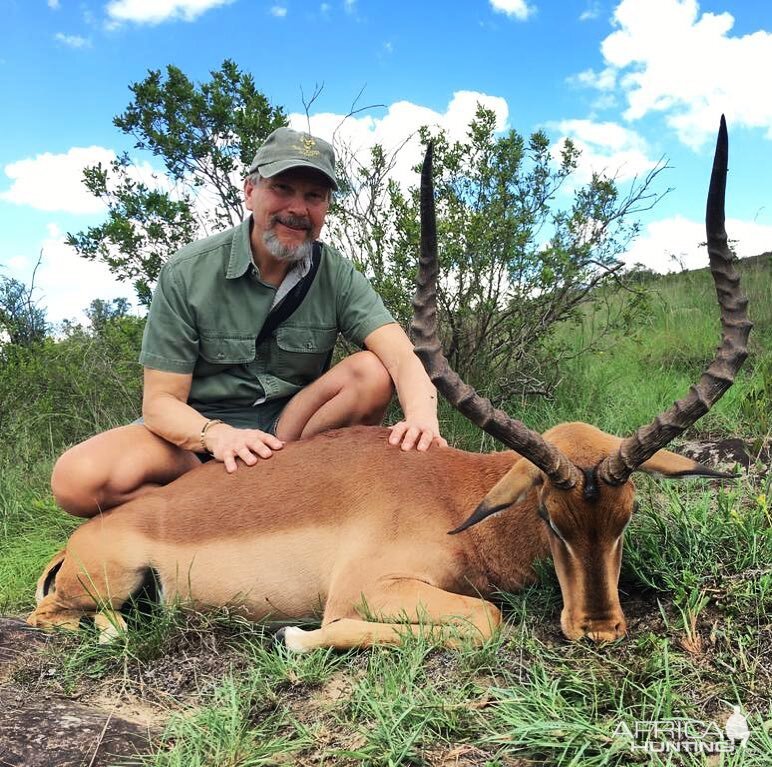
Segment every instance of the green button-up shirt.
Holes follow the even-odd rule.
[[[365,277],[335,249],[323,244],[320,267],[301,305],[277,328],[273,336],[256,345],[256,339],[272,305],[277,288],[262,282],[251,257],[249,217],[240,225],[184,247],[163,266],[149,312],[140,357],[141,365],[162,371],[194,374],[188,403],[205,411],[208,405],[243,407],[292,395],[319,376],[340,332],[351,342],[362,347],[364,339],[377,328],[395,321]]]

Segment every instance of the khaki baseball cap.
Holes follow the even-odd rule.
[[[301,133],[286,127],[282,127],[273,131],[265,140],[258,150],[249,168],[248,173],[258,172],[263,178],[270,178],[292,168],[305,167],[317,170],[328,179],[333,190],[338,189],[334,168],[335,158],[333,147],[325,141],[306,133]]]

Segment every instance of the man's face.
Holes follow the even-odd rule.
[[[309,250],[311,243],[319,236],[330,202],[330,190],[329,183],[322,174],[308,169],[296,168],[267,179],[261,179],[256,185],[246,180],[244,189],[246,206],[253,214],[252,241],[259,251],[265,250],[276,259],[293,261],[302,258]]]

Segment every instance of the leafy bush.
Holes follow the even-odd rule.
[[[26,346],[10,343],[0,346],[0,429],[7,444],[13,444],[13,450],[4,450],[0,456],[0,462],[36,460],[43,456],[56,456],[68,446],[103,430],[134,420],[140,414],[141,394],[141,368],[137,361],[144,323],[144,319],[128,316],[106,318],[96,329],[66,325],[62,339],[50,337]]]

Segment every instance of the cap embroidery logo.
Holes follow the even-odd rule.
[[[302,155],[306,157],[315,157],[320,156],[321,152],[316,147],[316,142],[314,138],[310,136],[306,136],[301,139],[301,146],[295,145],[293,148],[297,149],[300,153]]]

